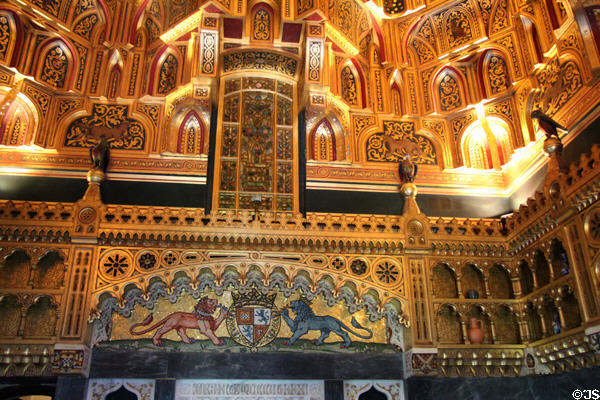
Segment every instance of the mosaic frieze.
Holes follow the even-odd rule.
[[[232,72],[237,70],[252,69],[256,69],[264,71],[270,71],[279,73],[290,76],[295,76],[298,64],[297,60],[285,56],[280,54],[263,51],[245,51],[232,54],[226,54],[223,61],[224,67],[224,72]]]
[[[128,112],[129,106],[123,105],[94,104],[93,108],[92,115],[79,118],[72,122],[67,129],[64,146],[69,147],[93,147],[99,140],[101,136],[107,137],[110,147],[116,149],[139,150],[143,150],[145,143],[145,129],[141,123],[127,116]]]
[[[259,291],[255,288],[244,290],[212,288],[204,286],[192,289],[187,281],[182,281],[170,296],[163,285],[155,284],[151,289],[152,295],[143,297],[141,292],[134,288],[128,297],[139,296],[139,300],[127,302],[124,309],[110,299],[102,305],[102,313],[96,323],[96,349],[100,351],[114,349],[153,349],[162,348],[167,351],[242,352],[342,352],[359,352],[394,353],[394,348],[389,343],[387,325],[397,323],[381,315],[371,315],[363,308],[359,309],[354,303],[349,308],[345,304],[325,295],[303,295],[295,289]],[[310,328],[305,330],[300,327],[308,323]]]
[[[415,126],[413,122],[384,121],[384,132],[372,135],[367,141],[366,146],[367,161],[390,162],[398,162],[402,160],[405,155],[409,155],[413,161],[419,164],[424,164],[433,165],[437,164],[437,156],[435,148],[431,140],[421,135],[415,133]]]

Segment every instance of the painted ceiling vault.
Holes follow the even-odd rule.
[[[87,150],[105,134],[112,150],[110,172],[135,179],[206,184],[209,169],[214,168],[212,204],[219,208],[252,208],[252,194],[260,193],[263,208],[297,212],[299,190],[298,167],[305,162],[307,189],[398,192],[397,163],[407,154],[419,165],[418,185],[422,194],[510,197],[546,163],[541,150],[542,135],[528,114],[538,108],[567,128],[563,139],[567,144],[593,120],[600,93],[597,81],[600,46],[600,6],[591,0],[575,6],[566,1],[552,0],[419,1],[415,0],[285,0],[277,1],[211,0],[7,0],[0,3],[0,160],[11,165],[9,173],[51,176],[83,176],[87,167]],[[209,166],[209,155],[214,147],[214,166]]]

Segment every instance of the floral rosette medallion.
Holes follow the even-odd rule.
[[[254,289],[246,294],[232,294],[233,302],[229,310],[226,321],[226,325],[229,333],[232,339],[239,344],[248,347],[253,351],[272,342],[277,337],[281,323],[281,316],[274,303],[277,294],[264,295]]]

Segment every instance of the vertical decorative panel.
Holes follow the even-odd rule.
[[[220,208],[254,208],[253,199],[259,194],[261,199],[261,209],[292,210],[293,184],[292,163],[293,145],[292,126],[293,122],[292,85],[274,79],[253,77],[227,79],[224,83],[225,91],[223,102],[223,121],[221,143],[221,161],[218,203]]]
[[[342,95],[343,99],[350,105],[358,105],[358,93],[356,77],[354,75],[351,68],[347,66],[342,69],[341,73]]]
[[[431,334],[429,328],[427,307],[426,300],[427,292],[424,267],[424,260],[420,259],[410,259],[409,262],[412,284],[413,308],[412,312],[414,324],[413,331],[415,343],[421,343],[423,344],[431,342]]]
[[[217,45],[218,35],[216,31],[203,31],[201,35],[201,70],[202,74],[210,75],[214,75],[215,71],[216,63]]]
[[[104,55],[102,51],[99,51],[96,55],[93,72],[92,79],[90,86],[90,93],[94,93],[93,94],[97,93],[97,89],[100,71],[102,65],[103,55]]]
[[[128,92],[127,91],[128,96],[134,96],[137,83],[137,80],[139,69],[141,55],[136,53],[133,56],[130,79],[129,83]]]
[[[252,19],[253,23],[252,28],[252,39],[256,41],[271,41],[273,37],[272,33],[273,27],[273,20],[272,15],[266,7],[259,7],[255,12]]]
[[[307,40],[307,52],[308,56],[306,60],[306,79],[311,82],[321,82],[323,63],[323,56],[324,48],[323,39],[311,38]]]
[[[73,264],[70,270],[71,281],[67,285],[66,305],[64,307],[64,321],[61,336],[67,338],[79,338],[82,334],[82,329],[87,323],[85,312],[86,302],[86,295],[90,273],[90,268],[92,260],[92,248],[77,248],[74,253]]]
[[[160,94],[166,94],[175,88],[177,80],[178,64],[177,58],[172,54],[168,54],[160,66],[158,74],[157,93]]]
[[[585,293],[590,294],[594,293],[591,280],[586,269],[585,250],[582,245],[584,242],[583,237],[580,233],[577,224],[574,223],[567,228],[569,252],[572,256],[574,264],[573,268],[575,272],[576,279],[578,283],[579,291],[579,295],[583,308],[584,319],[587,320],[592,318],[598,315],[598,306],[592,295],[584,295]],[[593,268],[589,268],[590,273]]]
[[[10,18],[12,19],[8,14],[4,13],[0,13],[0,61],[8,61],[8,56],[9,48],[11,45],[11,35],[12,31],[11,27]]]

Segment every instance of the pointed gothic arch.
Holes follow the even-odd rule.
[[[73,86],[75,74],[79,67],[78,53],[73,48],[69,42],[60,38],[50,38],[41,43],[33,59],[38,61],[34,72],[36,79],[56,89],[70,90]]]
[[[249,25],[251,41],[260,42],[272,42],[274,38],[275,26],[276,19],[273,8],[268,4],[264,2],[261,2],[253,5],[250,14],[250,21]]]
[[[7,88],[1,88],[5,90],[0,96],[0,110],[2,110],[2,117],[0,120],[0,144],[8,146],[17,146],[28,145],[34,141],[39,127],[39,119],[37,110],[31,103],[27,97],[22,94],[17,94]]]
[[[194,110],[190,110],[184,117],[179,129],[177,144],[177,152],[188,155],[196,155],[203,154],[207,152],[205,144],[206,129],[202,119]]]
[[[17,12],[7,8],[0,7],[0,31],[4,32],[2,36],[6,39],[6,45],[0,48],[0,61],[6,65],[13,67],[17,65],[21,51],[23,40],[23,28],[21,20]]]
[[[465,107],[468,102],[466,95],[466,86],[464,76],[457,70],[449,65],[439,70],[434,79],[432,79],[432,96],[435,100],[436,110],[442,113],[448,113]]]
[[[152,63],[150,70],[150,76],[148,90],[149,94],[154,95],[166,95],[176,88],[181,78],[181,73],[183,66],[183,60],[181,55],[177,49],[172,46],[165,45],[162,49],[158,51]]]
[[[503,93],[510,89],[512,85],[511,75],[507,59],[503,53],[495,49],[489,49],[484,52],[479,61],[478,72],[480,85],[485,97],[493,97]]]
[[[335,136],[332,125],[327,118],[324,118],[318,122],[310,134],[310,159],[317,161],[336,161],[336,145]]]

